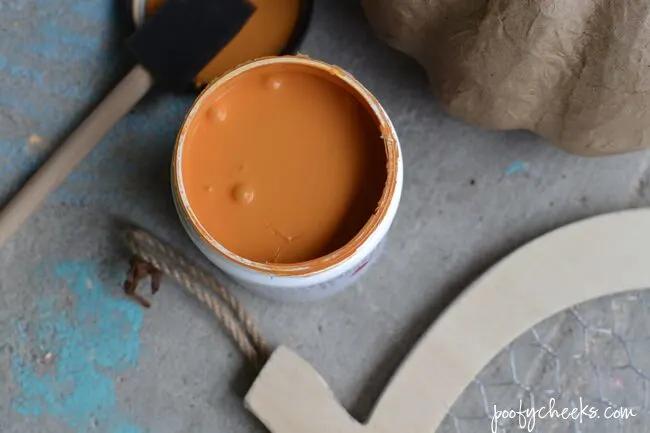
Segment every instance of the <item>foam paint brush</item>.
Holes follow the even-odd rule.
[[[115,124],[133,108],[155,84],[171,90],[185,90],[202,68],[236,36],[254,12],[255,7],[246,0],[170,0],[133,35],[127,40],[127,47],[138,63],[87,118],[80,125],[0,212],[0,247],[13,235],[30,215],[35,212],[50,194],[57,189],[74,169]]]

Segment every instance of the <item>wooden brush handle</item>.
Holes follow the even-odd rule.
[[[0,212],[0,248],[19,229],[22,224],[32,213],[36,211],[49,195],[57,189],[74,169],[115,124],[144,96],[154,83],[151,76],[142,66],[136,66],[83,122],[55,152],[49,159],[27,182],[23,187]]]

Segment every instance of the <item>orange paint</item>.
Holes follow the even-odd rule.
[[[251,69],[207,90],[183,127],[181,164],[182,182],[189,206],[202,229],[232,253],[256,262],[286,264],[302,262],[322,257],[342,247],[358,234],[378,208],[388,177],[386,148],[379,123],[364,100],[350,87],[331,73],[304,64],[272,64]]]
[[[298,21],[301,4],[301,0],[248,0],[257,7],[255,12],[237,36],[201,71],[196,80],[198,85],[204,85],[231,69],[241,64],[256,58],[280,54],[289,41]],[[148,0],[146,4],[146,15],[150,16],[154,13],[164,4],[165,0]]]
[[[146,4],[145,5],[145,13],[146,17],[150,17],[152,15],[162,7],[165,2],[165,0],[147,0]]]

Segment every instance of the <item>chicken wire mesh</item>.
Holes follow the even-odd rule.
[[[638,291],[592,300],[559,313],[543,321],[521,335],[493,359],[468,386],[449,411],[437,433],[514,432],[522,431],[554,433],[575,432],[593,433],[598,432],[650,432],[649,400],[650,396],[650,291]],[[497,314],[508,314],[506,310]]]

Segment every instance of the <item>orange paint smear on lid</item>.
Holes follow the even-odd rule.
[[[184,136],[181,151],[181,179],[190,209],[203,230],[229,251],[246,259],[261,263],[293,264],[320,258],[341,248],[356,236],[376,211],[387,181],[387,156],[381,129],[367,102],[339,78],[323,70],[306,65],[277,63],[249,69],[206,91],[184,125]]]
[[[204,85],[217,78],[236,66],[257,58],[280,54],[286,46],[294,31],[298,22],[301,6],[301,0],[249,0],[257,9],[238,35],[200,72],[196,79],[197,85]],[[148,0],[146,4],[146,16],[151,16],[164,4],[166,0]]]

